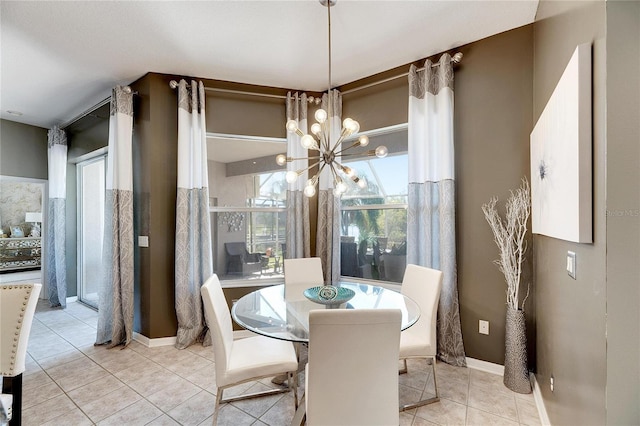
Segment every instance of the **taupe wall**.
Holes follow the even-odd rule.
[[[606,181],[607,203],[606,207],[607,249],[607,341],[606,422],[610,425],[640,425],[640,261],[640,126],[640,1],[608,1],[606,5],[607,17],[607,35],[606,39],[607,57],[607,117],[607,162]]]
[[[552,424],[605,424],[606,346],[606,214],[606,115],[605,111],[606,93],[606,52],[605,37],[606,25],[605,2],[568,2],[540,1],[534,29],[534,123],[540,115],[565,67],[578,44],[593,43],[593,244],[578,244],[538,235],[534,237],[535,259],[537,342],[537,380],[540,386],[547,411]],[[569,250],[575,252],[577,257],[577,280],[570,279],[566,271],[566,255]],[[550,376],[554,377],[554,392],[550,392]]]
[[[511,189],[518,187],[521,178],[529,175],[529,134],[532,128],[533,26],[526,26],[453,49],[464,54],[463,62],[455,67],[455,111],[456,189],[457,263],[462,331],[467,356],[499,364],[504,363],[504,339],[506,302],[504,278],[492,262],[499,254],[480,207],[493,196],[498,196],[503,204]],[[388,126],[407,122],[408,106],[408,80],[404,77],[372,88],[343,95],[343,115],[357,118],[364,130]],[[530,361],[534,362],[535,346],[533,312],[533,298],[529,298],[526,306],[528,317]],[[409,71],[407,65],[371,78],[345,86],[344,91],[377,78],[383,78]],[[490,321],[490,335],[478,334],[479,319]],[[531,282],[531,252],[524,267],[524,278]]]
[[[43,128],[27,125],[2,119],[0,122],[0,175],[22,177],[40,179],[48,179],[47,141],[47,130]]]

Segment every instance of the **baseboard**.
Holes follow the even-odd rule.
[[[133,336],[133,340],[134,340],[149,348],[175,345],[177,338],[176,336],[171,337],[157,338],[151,339],[134,331]]]
[[[482,371],[502,376],[504,375],[504,366],[502,365],[489,362],[472,358],[466,357],[467,367],[473,369]]]
[[[72,297],[67,297],[66,299],[66,303],[71,303],[76,302],[78,301],[78,297],[76,296],[70,296]]]
[[[542,426],[550,426],[551,424],[546,409],[539,384],[538,384],[534,373],[530,371],[530,378],[532,386],[534,399],[536,407],[537,408],[540,420]]]

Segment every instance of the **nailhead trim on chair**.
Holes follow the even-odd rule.
[[[2,376],[14,376],[13,370],[15,363],[17,348],[18,337],[21,329],[24,315],[26,308],[27,302],[30,296],[31,291],[33,287],[30,285],[5,285],[1,287],[4,290],[11,290],[15,288],[19,290],[24,289],[28,289],[27,295],[25,296],[25,300],[22,305],[21,312],[19,316],[15,334],[11,358],[9,371],[1,371],[0,374]]]

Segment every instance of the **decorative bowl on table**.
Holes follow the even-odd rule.
[[[335,305],[347,302],[348,301],[355,296],[355,292],[348,288],[338,287],[330,285],[325,285],[308,288],[303,293],[306,298],[313,302],[328,305]]]

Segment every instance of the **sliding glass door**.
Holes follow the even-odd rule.
[[[77,164],[78,199],[77,231],[78,243],[78,297],[80,301],[98,309],[98,287],[101,271],[104,225],[105,187],[106,165],[106,154]]]

